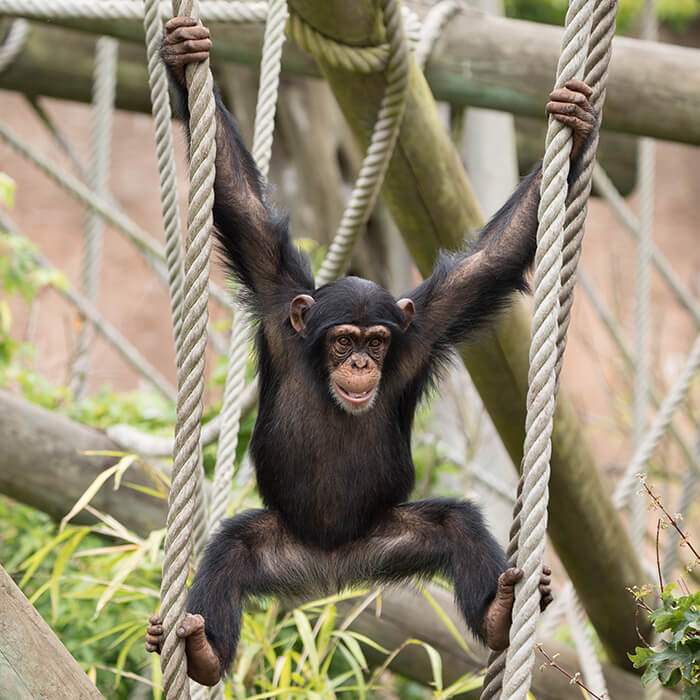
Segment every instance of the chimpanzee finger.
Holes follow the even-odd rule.
[[[548,576],[552,574],[552,571],[550,567],[545,565],[543,565],[542,570],[543,574],[544,574]]]
[[[547,594],[549,595],[543,596],[541,597],[540,602],[540,611],[544,611],[553,600],[553,598],[551,594]]]
[[[541,575],[540,581],[539,584],[540,587],[544,586],[548,586],[551,582],[551,577],[549,576]]]
[[[161,624],[152,624],[147,627],[147,636],[155,636],[162,635],[163,631],[163,628]]]
[[[550,100],[554,102],[563,103],[574,103],[582,105],[582,106],[588,103],[586,96],[580,93],[572,91],[566,88],[560,88],[552,91],[550,94]]]
[[[159,615],[155,614],[149,618],[149,622],[156,625],[162,625],[163,620],[162,619]]]
[[[592,121],[592,113],[588,110],[578,104],[567,102],[552,101],[547,103],[545,110],[547,114],[551,114],[555,116],[560,115],[567,115],[576,117],[583,121]]]
[[[160,652],[160,646],[156,644],[154,644],[148,641],[146,641],[145,646],[145,650],[148,652]]]
[[[590,132],[593,126],[587,121],[583,121],[575,117],[561,114],[553,114],[552,116],[558,121],[572,129],[576,134],[580,134],[585,138]]]
[[[167,21],[165,25],[166,34],[169,33],[179,27],[188,26],[193,26],[199,24],[196,20],[191,17],[185,16],[177,16],[179,17],[174,17]]]
[[[589,85],[583,81],[575,79],[573,79],[566,82],[564,86],[571,90],[579,92],[584,94],[589,99],[593,93],[593,89]]]
[[[165,41],[169,44],[174,45],[191,41],[210,39],[210,32],[208,28],[200,25],[178,28],[166,35]]]

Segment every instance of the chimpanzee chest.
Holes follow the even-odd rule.
[[[343,414],[331,407],[322,421],[314,422],[317,412],[307,411],[307,421],[285,418],[276,411],[259,413],[251,445],[260,493],[266,506],[278,511],[293,534],[306,542],[331,548],[365,535],[386,509],[406,500],[413,486],[414,474],[409,442],[396,425],[382,421],[380,412],[373,416],[371,411],[361,415]]]

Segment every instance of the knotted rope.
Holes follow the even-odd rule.
[[[208,285],[216,147],[215,136],[216,127],[212,77],[207,61],[186,67],[191,134],[189,179],[190,183],[184,277],[184,295],[181,360],[178,375],[178,396],[172,483],[169,500],[161,592],[163,622],[165,635],[161,656],[164,689],[167,698],[189,698],[184,646],[176,637],[175,626],[185,613],[186,599],[186,583],[192,546],[192,534],[200,443],[201,401],[204,385],[204,356],[206,340]],[[196,0],[173,0],[173,15],[199,18],[199,8]]]

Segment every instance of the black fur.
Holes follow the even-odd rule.
[[[440,573],[454,582],[457,601],[471,630],[480,636],[483,616],[496,591],[498,575],[506,568],[505,554],[486,529],[476,506],[466,502],[435,500],[406,504],[415,481],[410,445],[412,423],[417,404],[456,345],[484,327],[507,304],[512,293],[527,289],[524,274],[535,254],[540,171],[533,172],[483,230],[477,242],[464,252],[440,255],[431,277],[407,294],[416,307],[413,322],[403,331],[403,313],[389,293],[366,279],[346,278],[315,289],[307,260],[291,243],[286,220],[267,205],[260,177],[232,119],[217,96],[217,168],[214,219],[225,264],[246,289],[246,299],[258,323],[257,342],[260,384],[259,411],[251,445],[259,489],[266,509],[247,512],[225,521],[210,543],[191,589],[188,610],[204,615],[207,635],[226,669],[233,660],[240,632],[241,605],[248,595],[269,594],[297,597],[372,581],[393,582],[412,575],[429,576]],[[324,342],[327,330],[338,324],[384,325],[392,335],[375,405],[362,414],[347,414],[331,398]],[[305,313],[306,335],[295,333],[289,319],[290,302],[297,294],[312,294],[316,303]]]

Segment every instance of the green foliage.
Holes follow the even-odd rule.
[[[568,5],[568,0],[505,0],[506,15],[513,17],[552,24],[563,25]],[[700,15],[700,0],[657,0],[657,12],[659,19],[667,23],[678,31],[685,29],[689,23]],[[643,0],[620,0],[617,21],[618,31],[627,32],[634,30],[639,21],[644,5]]]
[[[657,648],[637,647],[634,654],[628,654],[636,669],[645,668],[642,678],[644,686],[652,680],[656,679],[666,687],[675,687],[680,683],[683,687],[682,700],[700,700],[700,592],[686,595],[676,595],[672,586],[666,586],[661,597],[661,606],[650,613],[649,618],[657,634],[661,636],[661,640]]]

